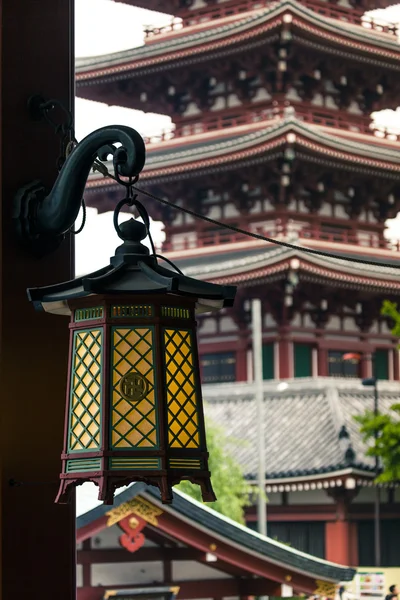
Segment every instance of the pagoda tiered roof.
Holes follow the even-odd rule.
[[[193,14],[200,13],[213,15],[214,4],[201,11],[193,9],[194,0],[115,0],[116,2],[150,10],[157,11],[174,15],[183,14],[189,18]],[[351,0],[352,7],[356,10],[370,10],[387,7],[391,5],[396,4],[396,0]],[[249,8],[260,3],[255,0],[224,0],[223,4],[231,8],[243,11],[243,5]],[[336,2],[329,2],[329,4],[336,5]]]
[[[270,161],[280,155],[289,144],[295,150],[297,158],[350,170],[378,175],[391,180],[400,181],[400,147],[396,141],[389,139],[327,126],[305,123],[294,117],[273,118],[248,125],[243,125],[186,137],[184,136],[149,145],[145,170],[141,176],[141,184],[148,185],[169,182],[223,170],[228,171],[239,166],[248,166]],[[87,188],[88,205],[91,205],[91,192],[100,191],[109,191],[119,187],[113,180],[94,173],[89,180]]]
[[[400,268],[400,253],[369,247],[326,242],[313,239],[297,239],[293,237],[289,240],[298,246],[297,250],[262,242],[251,241],[214,246],[212,254],[206,246],[203,253],[198,249],[172,252],[167,254],[186,275],[221,284],[230,284],[242,286],[255,286],[287,279],[288,272],[293,271],[297,273],[299,280],[343,289],[366,290],[370,293],[396,298],[400,295]],[[302,246],[353,259],[370,260],[377,265],[359,263],[349,260],[318,255],[302,252]]]
[[[282,28],[290,28],[293,43],[333,56],[340,56],[353,63],[371,64],[393,72],[393,78],[400,69],[400,50],[395,33],[382,31],[319,14],[295,0],[280,0],[262,9],[211,21],[159,36],[144,46],[121,52],[95,57],[77,59],[77,95],[85,98],[115,103],[113,91],[108,83],[149,75],[226,57],[276,41]],[[144,108],[138,98],[132,98],[130,108]]]
[[[264,381],[264,428],[266,477],[269,491],[276,485],[293,484],[293,489],[306,490],[344,486],[347,478],[352,477],[361,485],[372,485],[374,477],[374,458],[367,456],[367,446],[363,440],[354,417],[373,407],[373,390],[369,391],[356,379],[325,377],[287,380],[286,389],[280,391],[279,381]],[[232,440],[241,440],[240,444],[232,443],[231,452],[250,479],[256,478],[258,461],[257,454],[257,410],[254,384],[250,383],[221,384],[203,385],[203,396],[206,403],[206,413],[213,422],[217,423]],[[390,412],[390,407],[398,400],[400,389],[399,382],[378,381],[380,412]],[[349,437],[345,449],[339,439],[339,433],[344,425]],[[349,445],[353,451],[346,454]]]

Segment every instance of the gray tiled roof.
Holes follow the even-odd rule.
[[[376,264],[360,264],[352,261],[309,254],[301,250],[304,245],[302,240],[294,239],[290,242],[300,247],[296,250],[276,245],[266,245],[262,247],[258,246],[254,248],[248,247],[230,252],[200,254],[187,258],[174,258],[174,262],[189,276],[201,278],[225,276],[268,266],[276,262],[299,255],[323,267],[349,271],[358,276],[361,271],[378,279],[397,278],[400,272],[400,257],[364,256],[358,252],[341,252],[335,248],[334,255],[343,256],[353,259],[367,259]],[[389,265],[383,270],[381,265]]]
[[[174,490],[173,495],[173,503],[169,506],[162,506],[164,512],[172,513],[179,519],[185,520],[204,531],[211,533],[224,541],[229,541],[254,554],[259,555],[265,560],[320,579],[335,581],[348,581],[352,579],[355,573],[354,569],[332,563],[301,552],[255,532],[248,528],[235,522],[187,496],[181,492]],[[78,530],[103,517],[109,510],[109,506],[100,503],[96,498],[94,486],[85,485],[77,489],[77,518],[76,525]],[[160,504],[158,490],[142,483],[134,483],[115,495],[114,502],[114,507],[118,506],[140,494],[149,498],[153,502]]]
[[[264,427],[266,473],[267,479],[329,472],[350,466],[367,471],[373,468],[373,459],[366,456],[366,448],[353,417],[368,408],[372,408],[373,392],[371,388],[364,388],[358,380],[347,380],[331,378],[306,378],[289,380],[288,390],[277,392],[278,381],[264,383]],[[257,471],[257,415],[253,384],[215,384],[203,386],[203,394],[206,405],[206,415],[223,428],[233,441],[231,448],[234,456],[242,466],[247,476],[253,477]],[[382,382],[378,382],[380,410],[385,411],[400,397],[400,384],[396,382]],[[344,424],[347,428],[356,457],[354,463],[350,465],[345,462],[338,436],[340,429]]]

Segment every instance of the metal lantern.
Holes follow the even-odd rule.
[[[138,480],[159,486],[163,503],[172,502],[172,486],[184,479],[200,484],[204,501],[216,500],[211,484],[206,443],[196,335],[195,314],[233,305],[236,288],[196,280],[159,265],[155,256],[140,242],[148,235],[144,223],[131,219],[116,228],[123,242],[111,259],[110,265],[92,274],[67,282],[47,287],[29,289],[28,294],[37,309],[70,316],[70,343],[66,417],[61,479],[57,502],[67,502],[72,487],[89,480],[99,485],[99,499],[110,505],[116,488]],[[133,149],[128,147],[114,149],[120,160],[114,161],[115,171],[133,177],[144,164],[144,160],[131,160],[131,167],[126,167]],[[70,165],[82,149],[87,137],[74,151],[61,171],[70,196],[74,178]],[[43,240],[35,239],[35,224],[32,219],[39,211],[24,211],[30,214],[30,222],[24,221],[18,229],[30,232],[29,243],[37,242],[43,248]],[[137,133],[123,127],[123,133],[131,139],[138,159],[144,150],[138,141]],[[65,221],[56,233],[59,237],[71,224]],[[24,188],[23,197],[28,203],[36,200]],[[50,196],[40,203],[40,208],[52,205]],[[122,140],[113,139],[118,128],[113,128],[108,144]],[[63,189],[58,186],[58,203],[63,204]],[[79,207],[81,195],[79,191],[73,202]],[[40,214],[42,226],[46,223],[45,215]],[[47,227],[51,230],[51,219],[47,218]],[[93,144],[90,158],[93,163]],[[104,128],[101,137],[104,145]]]

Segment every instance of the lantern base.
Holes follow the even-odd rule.
[[[58,493],[54,503],[65,504],[70,502],[72,494],[74,488],[81,485],[86,482],[91,482],[99,487],[98,499],[102,501],[106,505],[113,505],[114,501],[114,495],[117,488],[125,486],[137,481],[140,481],[159,488],[162,504],[171,504],[173,500],[173,495],[172,486],[183,480],[188,480],[200,486],[203,502],[214,502],[216,497],[212,487],[208,472],[205,472],[203,477],[193,476],[183,476],[181,474],[170,477],[165,475],[153,476],[141,476],[135,475],[134,479],[131,472],[128,472],[110,475],[91,474],[86,474],[79,476],[76,474],[62,474]]]

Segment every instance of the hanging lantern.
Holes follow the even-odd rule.
[[[131,219],[115,228],[123,241],[108,266],[92,274],[67,282],[46,287],[29,289],[28,294],[36,309],[70,317],[69,371],[67,385],[65,432],[60,489],[56,501],[66,502],[73,487],[90,480],[99,486],[99,500],[112,504],[115,489],[136,480],[159,486],[163,503],[172,502],[172,486],[182,480],[187,479],[201,486],[203,501],[216,500],[211,486],[206,443],[196,335],[196,314],[233,305],[236,288],[196,280],[159,265],[155,256],[141,242],[148,234],[147,226]],[[126,139],[115,139],[116,127],[106,142],[123,141],[127,147],[114,149],[114,171],[129,176],[135,176],[145,161],[140,159],[144,151],[134,131],[123,128],[133,142],[135,154]],[[76,161],[92,134],[80,143],[65,164],[59,178],[64,177],[65,190],[58,188],[58,202],[62,204],[64,192],[70,195],[74,177],[70,169],[72,159]],[[30,216],[29,224],[24,221],[22,231],[30,231],[29,242],[37,242],[37,226]],[[52,205],[51,195],[42,201],[41,206]],[[61,228],[62,232],[71,226],[68,220]],[[79,205],[81,196],[78,192],[74,202]],[[51,220],[48,215],[46,229],[51,229]],[[47,221],[42,213],[41,224]],[[94,146],[89,144],[92,157]],[[104,129],[101,138],[104,145]],[[38,211],[29,214],[37,216]],[[28,212],[21,213],[19,219]]]

